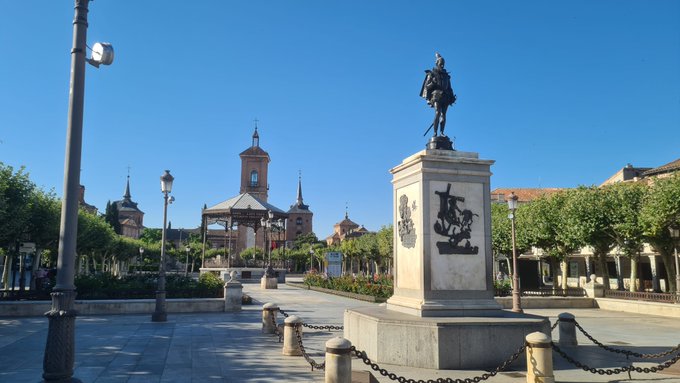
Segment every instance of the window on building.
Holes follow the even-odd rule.
[[[250,185],[251,187],[255,187],[258,186],[258,173],[256,170],[252,170],[250,174]]]
[[[303,223],[303,221],[301,217],[298,217],[296,220],[296,225],[302,225]]]

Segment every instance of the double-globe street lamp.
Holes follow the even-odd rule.
[[[171,193],[174,178],[169,172],[169,170],[165,170],[165,174],[160,177],[161,185],[161,190],[164,195],[164,199],[163,222],[161,244],[161,252],[159,270],[158,284],[156,294],[155,310],[152,316],[152,322],[165,322],[167,319],[166,305],[165,276],[165,246],[166,236],[167,210],[168,204],[170,204],[174,201],[174,197],[169,197],[169,193]]]
[[[262,218],[260,223],[262,228],[264,229],[263,234],[263,242],[264,246],[268,246],[268,264],[266,270],[266,277],[273,277],[274,273],[273,268],[271,262],[271,240],[273,220],[274,214],[270,209],[267,213],[267,218]],[[269,242],[267,242],[267,228],[269,231]]]
[[[508,197],[507,201],[510,212],[508,216],[511,222],[511,230],[512,252],[513,262],[512,279],[513,283],[512,302],[512,311],[515,312],[522,313],[520,293],[520,283],[517,260],[515,234],[515,213],[517,206],[518,197],[512,192]]]
[[[63,199],[60,222],[56,284],[51,292],[52,304],[51,309],[45,314],[49,322],[47,337],[43,361],[43,380],[48,381],[72,381],[75,357],[75,322],[76,312],[74,308],[76,293],[74,284],[77,234],[82,143],[85,69],[86,62],[96,67],[100,65],[110,65],[113,61],[114,53],[110,43],[97,43],[93,45],[91,59],[86,59],[88,16],[88,0],[75,0],[75,11],[73,23],[73,44],[70,52],[71,56],[69,96],[64,173]]]

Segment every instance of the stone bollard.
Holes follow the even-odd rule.
[[[267,303],[263,305],[262,318],[262,332],[266,334],[274,334],[276,327],[276,318],[279,308],[276,304],[272,303]]]
[[[570,313],[565,312],[558,315],[559,321],[558,327],[559,329],[559,346],[578,346],[576,335],[575,316]]]
[[[243,298],[242,290],[243,288],[241,283],[236,280],[236,272],[232,271],[230,274],[230,280],[225,283],[224,288],[224,311],[241,311],[242,307],[242,296]]]
[[[302,352],[299,346],[298,340],[296,334],[296,327],[302,327],[302,321],[299,317],[294,315],[290,315],[289,317],[284,320],[284,331],[283,352],[282,350],[283,355],[292,356],[301,356]],[[302,337],[302,330],[303,329],[299,328],[300,334]]]
[[[527,383],[555,383],[553,369],[552,354],[551,337],[540,332],[534,332],[526,336],[527,379]]]
[[[352,373],[351,350],[351,342],[348,340],[341,337],[335,337],[326,342],[325,367],[325,383],[351,383]]]

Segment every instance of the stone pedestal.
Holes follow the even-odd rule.
[[[496,316],[501,308],[494,300],[490,222],[490,166],[494,161],[479,159],[477,153],[427,149],[407,158],[398,166],[392,169],[394,194],[395,270],[394,294],[387,302],[388,309],[423,317],[440,316]]]
[[[261,278],[261,289],[277,289],[278,287],[278,279],[275,277],[267,277],[266,275]]]
[[[538,331],[550,332],[550,325],[547,318],[503,311],[494,298],[491,233],[490,168],[494,161],[479,159],[477,153],[433,149],[429,148],[409,157],[393,169],[394,227],[394,293],[385,306],[346,310],[344,317],[345,338],[375,362],[436,369],[495,368],[521,347],[527,334]]]
[[[235,272],[232,272],[231,279],[225,283],[224,290],[225,307],[225,311],[241,311],[242,307],[242,299],[243,295],[242,290],[243,289],[242,284],[235,279]]]
[[[597,298],[604,297],[604,285],[597,282],[596,275],[592,274],[590,277],[590,281],[584,285],[584,289],[587,297],[592,298]]]

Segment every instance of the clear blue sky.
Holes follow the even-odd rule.
[[[169,217],[174,227],[197,227],[202,204],[213,205],[239,193],[240,152],[250,145],[254,118],[259,120],[261,146],[270,153],[270,203],[285,209],[295,201],[298,170],[302,170],[304,198],[314,212],[314,230],[320,238],[332,233],[332,225],[342,219],[347,201],[350,218],[374,231],[391,222],[391,177],[388,170],[425,146],[423,134],[434,114],[419,95],[425,69],[433,67],[435,50],[443,54],[459,101],[449,110],[447,130],[459,150],[478,152],[482,158],[495,160],[491,187],[571,187],[581,184],[598,184],[626,165],[657,167],[680,157],[680,2],[676,1],[238,1],[126,1],[98,0],[90,3],[88,44],[106,40],[114,45],[116,56],[112,67],[87,67],[81,183],[87,187],[86,200],[103,210],[107,201],[122,198],[129,165],[132,197],[145,213],[146,227],[161,227],[162,201],[158,179],[166,168],[176,177]],[[0,161],[13,166],[25,165],[35,183],[61,196],[72,36],[73,0],[0,1]]]

